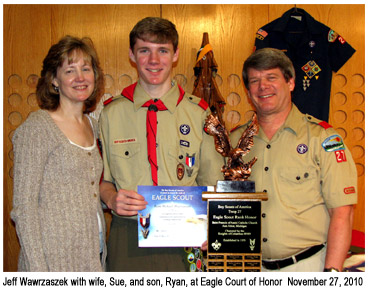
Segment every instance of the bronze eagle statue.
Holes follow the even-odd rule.
[[[212,113],[206,118],[204,129],[208,134],[214,137],[215,147],[218,153],[227,158],[227,163],[222,167],[221,171],[223,172],[225,180],[242,181],[247,180],[251,173],[251,169],[258,158],[255,157],[247,163],[244,163],[242,157],[249,152],[254,143],[252,138],[260,131],[256,114],[254,114],[250,123],[241,136],[235,148],[233,148],[230,141],[229,134],[225,127],[219,119],[216,113]]]

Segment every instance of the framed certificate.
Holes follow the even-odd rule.
[[[139,211],[138,216],[138,247],[200,247],[207,238],[207,202],[202,200],[202,192],[207,191],[207,186],[138,186],[138,193],[145,197],[148,204],[145,210]]]

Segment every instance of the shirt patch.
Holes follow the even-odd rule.
[[[342,45],[343,44],[346,42],[343,38],[344,37],[339,36],[338,39]]]
[[[259,29],[257,32],[257,34],[258,34],[264,37],[264,38],[267,37],[268,33],[264,30],[263,29]]]
[[[335,150],[336,159],[338,163],[342,162],[346,162],[347,161],[346,159],[346,155],[344,150],[337,150],[336,152]]]
[[[344,193],[346,194],[350,194],[355,193],[355,187],[353,186],[349,187],[344,188]]]
[[[343,141],[341,137],[337,135],[332,135],[324,140],[322,144],[322,146],[325,150],[327,152],[331,152],[345,149],[345,147]]]
[[[181,146],[190,147],[190,142],[189,141],[181,140],[180,139],[180,144]]]
[[[136,138],[130,138],[128,139],[114,140],[114,142],[112,143],[117,144],[121,144],[128,143],[137,142]]]
[[[299,144],[297,147],[297,151],[299,154],[303,154],[307,152],[308,150],[308,146],[304,144]]]
[[[182,124],[180,127],[180,132],[184,135],[188,135],[190,132],[190,126],[186,124]]]
[[[337,38],[339,35],[333,30],[331,28],[328,34],[328,41],[330,42],[334,42]]]

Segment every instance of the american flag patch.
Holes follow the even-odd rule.
[[[261,29],[260,28],[257,32],[257,34],[259,34],[263,36],[264,37],[265,37],[269,34],[267,32]]]

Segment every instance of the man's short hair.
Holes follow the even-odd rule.
[[[279,68],[283,74],[286,81],[288,82],[291,78],[295,79],[295,70],[291,61],[286,55],[283,51],[277,49],[271,48],[263,48],[256,51],[249,56],[244,63],[243,68],[242,74],[245,87],[249,89],[248,69],[251,68],[258,70],[267,70],[277,68]]]
[[[173,43],[174,52],[176,52],[178,45],[178,34],[175,25],[171,22],[169,20],[158,17],[146,17],[138,22],[134,27],[130,33],[129,37],[131,50],[134,51],[134,46],[137,39],[154,43],[158,43],[162,44],[167,43]]]

